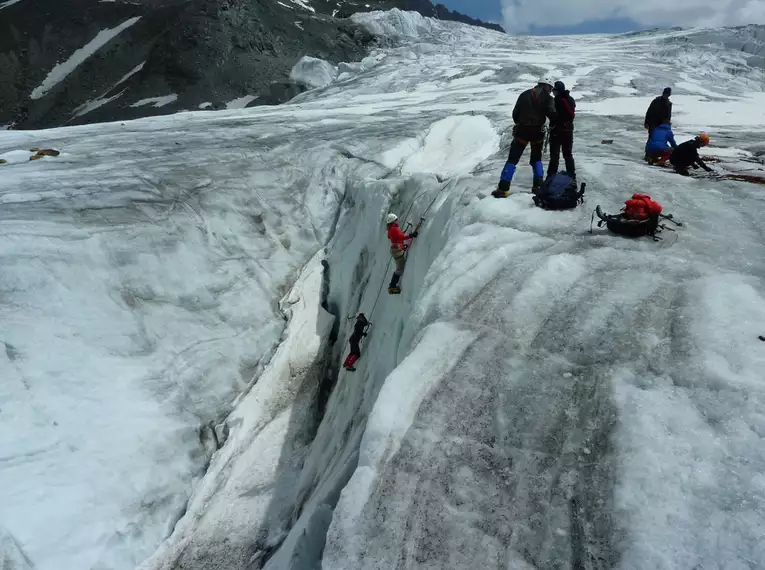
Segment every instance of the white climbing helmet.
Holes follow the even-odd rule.
[[[545,84],[551,86],[549,87],[553,87],[554,83],[554,80],[549,76],[543,76],[538,80],[538,84]]]
[[[389,224],[393,223],[394,222],[398,219],[398,216],[397,215],[393,213],[389,213],[386,218],[386,223]]]

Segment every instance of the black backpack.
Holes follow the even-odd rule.
[[[546,179],[533,199],[535,204],[542,209],[554,210],[573,209],[583,202],[583,195],[585,191],[586,184],[583,182],[578,190],[576,181],[565,172],[560,172]]]

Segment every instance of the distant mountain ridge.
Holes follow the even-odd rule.
[[[289,81],[290,70],[304,54],[334,62],[360,60],[374,41],[372,35],[345,18],[356,12],[397,8],[440,19],[457,21],[502,31],[501,27],[476,20],[425,0],[371,0],[361,2],[318,0],[122,0],[94,2],[90,0],[21,0],[0,3],[0,124],[27,129],[128,119],[195,109],[282,103],[300,92],[302,88]]]

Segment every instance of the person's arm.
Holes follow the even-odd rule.
[[[555,100],[550,94],[547,94],[547,102],[545,110],[545,114],[551,123],[558,117],[556,109]]]
[[[671,130],[669,134],[668,140],[670,144],[673,149],[676,149],[677,147],[678,146],[674,137],[674,135]]]
[[[513,109],[512,116],[514,123],[518,123],[520,111],[522,96],[523,98],[523,93],[522,93],[518,97],[515,105]]]
[[[654,112],[655,103],[653,100],[652,102],[649,106],[646,112],[644,122],[644,126],[646,129],[650,127],[649,126],[652,120]]]
[[[702,157],[698,157],[694,166],[696,165],[696,164],[702,168],[706,171],[710,172],[714,170],[707,165],[705,163],[701,158]]]
[[[575,110],[576,104],[572,97],[562,96],[560,99],[562,108],[563,108],[568,116],[570,121],[573,121],[575,117]]]

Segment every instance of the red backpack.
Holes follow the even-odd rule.
[[[633,194],[632,198],[625,202],[624,215],[625,217],[636,220],[646,220],[661,214],[663,208],[659,203],[655,201],[648,194]]]

